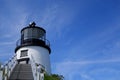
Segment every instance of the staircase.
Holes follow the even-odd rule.
[[[8,80],[34,80],[31,66],[30,64],[17,64],[13,70],[13,71],[10,76]]]

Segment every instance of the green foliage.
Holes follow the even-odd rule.
[[[63,80],[65,78],[61,75],[55,74],[49,75],[45,74],[44,79],[45,80]]]

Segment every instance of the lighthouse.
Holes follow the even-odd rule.
[[[50,57],[51,50],[50,46],[50,42],[47,40],[46,35],[46,30],[41,27],[38,26],[37,27],[35,22],[32,22],[32,23],[25,27],[21,30],[21,35],[19,40],[17,41],[15,51],[15,55],[4,65],[1,67],[0,65],[0,80],[44,80],[44,74],[48,74],[49,75],[51,74]]]
[[[51,53],[50,45],[49,41],[46,38],[46,30],[41,27],[36,26],[36,23],[34,22],[32,23],[26,27],[24,27],[21,31],[21,37],[19,41],[18,39],[17,45],[15,49],[15,53],[17,56],[18,65],[19,64],[31,64],[30,62],[31,60],[35,62],[33,63],[36,63],[36,65],[41,65],[44,69],[46,72],[46,73],[50,74],[51,73],[50,60],[50,51]]]

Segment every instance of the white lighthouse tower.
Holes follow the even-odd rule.
[[[50,75],[51,73],[50,60],[50,56],[49,56],[51,52],[50,45],[49,41],[46,38],[46,32],[43,28],[36,26],[35,22],[32,23],[28,26],[22,29],[21,32],[21,36],[20,40],[17,41],[17,45],[15,49],[15,54],[5,65],[1,66],[0,67],[0,80],[44,80],[44,75],[45,73]]]
[[[40,65],[45,69],[46,73],[50,74],[51,72],[50,62],[50,58],[49,56],[51,51],[50,47],[50,43],[49,42],[46,38],[46,32],[43,28],[36,26],[36,25],[34,22],[32,23],[28,26],[22,29],[21,32],[21,38],[17,43],[17,47],[15,48],[15,52],[17,56],[18,65],[19,64],[30,64],[31,59],[33,61],[35,61],[33,62],[37,64],[35,65]]]

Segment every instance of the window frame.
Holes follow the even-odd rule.
[[[28,50],[21,50],[20,57],[27,57],[28,55]]]

